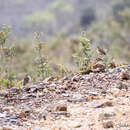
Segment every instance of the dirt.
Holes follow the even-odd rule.
[[[44,81],[36,83],[23,86],[19,89],[17,88],[13,88],[0,91],[0,130],[103,130],[107,129],[112,130],[130,130],[130,65],[119,67],[106,70],[103,72],[95,72],[91,71],[90,73],[86,74],[76,74],[59,79],[55,79],[51,77],[44,80]]]

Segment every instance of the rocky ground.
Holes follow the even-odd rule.
[[[20,88],[21,89],[13,88],[9,89],[0,91],[0,130],[103,130],[107,129],[112,130],[130,130],[130,65],[126,65],[128,66],[119,67],[102,72],[90,72],[86,74],[77,74],[59,79],[48,78],[42,82],[36,83],[32,85],[29,84]]]

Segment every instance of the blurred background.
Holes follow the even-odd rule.
[[[16,55],[12,65],[12,67],[18,75],[23,75],[26,73],[30,74],[33,70],[32,64],[34,63],[35,57],[34,49],[35,43],[34,36],[34,32],[42,32],[41,39],[45,45],[43,53],[46,55],[49,60],[51,68],[56,72],[58,68],[58,64],[62,64],[69,70],[77,70],[72,55],[76,52],[79,45],[79,37],[84,30],[88,39],[90,39],[92,45],[95,49],[98,45],[108,50],[109,55],[115,59],[117,63],[130,63],[130,4],[130,0],[36,0],[38,1],[30,0],[0,0],[0,29],[4,23],[5,24],[11,26],[11,35],[8,41],[7,40],[8,44],[15,44],[16,48]],[[35,75],[35,73],[32,74]]]

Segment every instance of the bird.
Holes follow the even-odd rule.
[[[97,49],[98,53],[101,55],[106,55],[106,53],[103,49],[98,46]]]
[[[29,84],[30,79],[31,79],[29,75],[26,75],[24,78],[23,85],[25,86],[28,82]]]

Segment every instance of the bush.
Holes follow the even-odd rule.
[[[46,57],[47,56],[43,55],[44,44],[45,43],[41,42],[40,37],[41,37],[41,33],[37,33],[35,34],[36,44],[37,44],[35,48],[36,49],[36,53],[37,57],[36,56],[36,60],[35,64],[36,62],[36,67],[37,77],[41,79],[39,80],[42,80],[49,76],[50,74],[50,70],[48,66],[48,62]]]
[[[118,22],[119,19],[119,12],[120,12],[126,9],[126,8],[130,8],[130,1],[128,0],[122,0],[118,2],[114,4],[113,4],[112,8],[113,12],[113,15]]]
[[[10,32],[10,27],[5,25],[4,24],[0,32],[0,62],[1,60],[0,67],[0,89],[3,88],[9,87],[8,88],[13,86],[16,85],[16,80],[15,75],[11,67],[11,64],[13,60],[13,58],[15,54],[15,47],[12,45],[8,46],[10,45],[6,44],[6,42],[9,36]]]
[[[81,71],[84,70],[89,70],[91,67],[91,57],[92,59],[91,48],[90,41],[86,38],[85,37],[81,37],[80,40],[80,47],[79,51],[75,54],[74,53],[75,60],[76,58],[76,63],[78,67]]]

